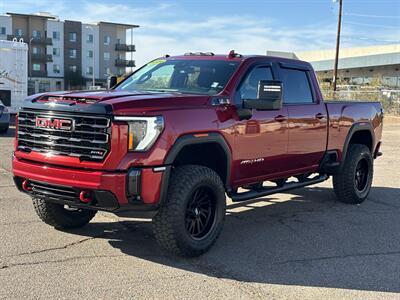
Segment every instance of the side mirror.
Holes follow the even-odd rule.
[[[260,80],[258,86],[257,99],[243,99],[243,108],[251,109],[264,110],[278,110],[282,108],[282,82],[278,81],[268,80]]]
[[[113,87],[117,85],[118,82],[116,81],[118,80],[117,76],[113,75],[109,77],[108,80],[108,89],[112,89]]]

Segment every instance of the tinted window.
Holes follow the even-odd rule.
[[[270,67],[257,67],[250,71],[241,85],[239,89],[239,93],[241,97],[241,99],[256,99],[257,97],[258,85],[260,80],[273,80],[273,77],[272,72]]]
[[[307,71],[299,70],[295,69],[281,68],[281,78],[283,85],[283,89],[284,103],[312,103],[313,99],[307,74]]]

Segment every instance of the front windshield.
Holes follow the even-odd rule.
[[[174,92],[214,95],[222,91],[232,75],[238,66],[238,62],[233,61],[213,60],[189,60],[185,59],[177,60],[165,60],[161,59],[152,61],[137,71],[116,88],[116,90],[137,91]]]

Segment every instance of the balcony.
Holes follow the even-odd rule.
[[[43,62],[43,61],[48,62],[53,62],[53,60],[52,55],[46,54],[32,54],[31,58],[33,62],[34,61],[38,61]]]
[[[130,52],[134,52],[136,51],[135,46],[135,45],[120,44],[116,44],[115,46],[115,50],[117,51]]]
[[[38,44],[51,45],[49,46],[53,45],[52,38],[35,37],[32,37],[31,43],[34,44]]]
[[[115,66],[118,67],[135,67],[135,62],[136,61],[132,60],[116,59],[115,62]]]
[[[39,71],[31,70],[31,72],[30,76],[33,77],[47,77],[47,72],[43,70]]]

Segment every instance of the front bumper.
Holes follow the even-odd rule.
[[[163,196],[169,172],[169,167],[159,168],[134,168],[127,171],[116,172],[82,169],[76,169],[50,165],[46,165],[35,162],[20,159],[13,157],[13,165],[14,179],[18,189],[35,197],[41,197],[53,202],[90,209],[110,211],[114,212],[134,210],[156,210]],[[84,201],[80,198],[80,193],[85,193],[88,199]]]

